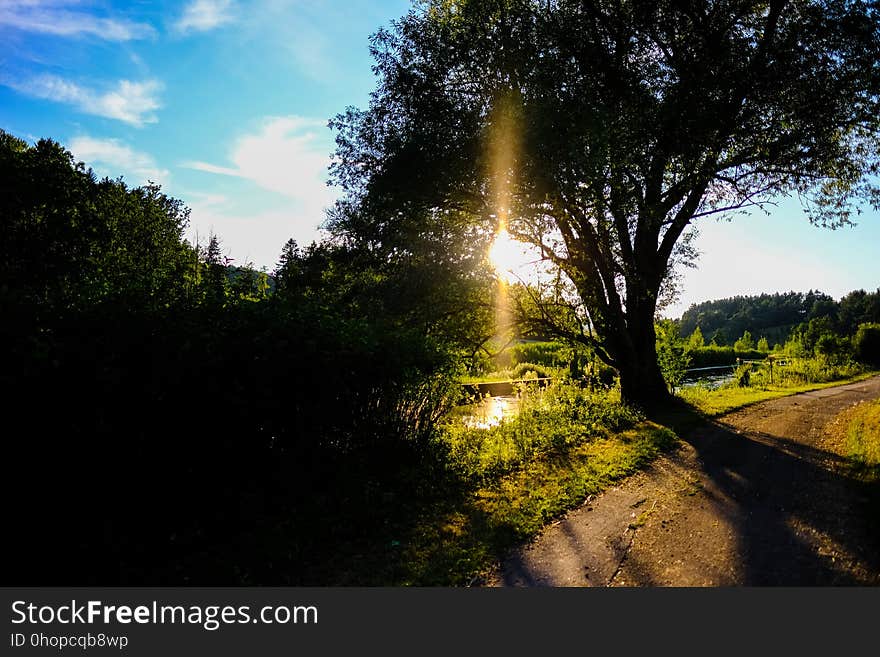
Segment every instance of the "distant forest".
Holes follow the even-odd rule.
[[[838,302],[828,295],[819,291],[775,293],[750,296],[738,296],[705,302],[693,305],[681,316],[679,327],[681,335],[690,336],[698,326],[707,344],[714,342],[719,346],[731,345],[748,330],[756,339],[765,337],[770,345],[784,343],[793,329],[816,319],[838,334],[849,336],[853,335],[861,323],[880,322],[880,287],[874,292],[855,290],[846,295]]]

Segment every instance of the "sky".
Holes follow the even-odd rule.
[[[273,269],[284,243],[291,237],[304,245],[319,237],[324,212],[339,192],[325,185],[333,138],[326,122],[349,106],[365,107],[375,83],[369,53],[369,36],[409,10],[410,0],[125,0],[0,0],[0,128],[28,141],[46,137],[56,139],[101,176],[121,177],[133,187],[151,180],[192,209],[188,238],[204,240],[216,233],[232,262]],[[700,223],[698,268],[685,270],[679,301],[665,312],[675,318],[693,303],[740,294],[817,289],[838,298],[854,289],[880,288],[880,214],[868,211],[858,218],[858,226],[834,231],[810,226],[795,200],[783,199],[766,214],[758,212],[726,222],[708,218]]]

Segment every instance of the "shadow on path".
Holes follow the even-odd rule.
[[[703,468],[705,493],[714,499],[736,532],[741,567],[738,585],[880,585],[880,534],[877,527],[878,487],[867,485],[842,474],[842,459],[836,455],[797,440],[764,432],[742,430],[724,422],[697,422],[697,417],[690,417],[686,423],[693,428],[681,435],[695,450]]]

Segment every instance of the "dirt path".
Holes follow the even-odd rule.
[[[737,411],[692,431],[676,451],[657,460],[652,466],[568,514],[530,544],[513,552],[487,582],[495,586],[663,586],[798,585],[880,585],[880,501],[876,492],[840,474],[840,458],[822,448],[825,426],[839,413],[858,401],[880,397],[880,376],[865,381],[769,401]]]

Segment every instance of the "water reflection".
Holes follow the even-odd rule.
[[[685,379],[681,384],[680,388],[701,387],[711,390],[714,390],[733,380],[735,376],[731,373],[700,377],[692,379]]]
[[[519,407],[519,399],[514,396],[487,396],[480,402],[466,407],[463,418],[465,425],[471,428],[486,429],[500,425],[503,420],[516,415]]]

